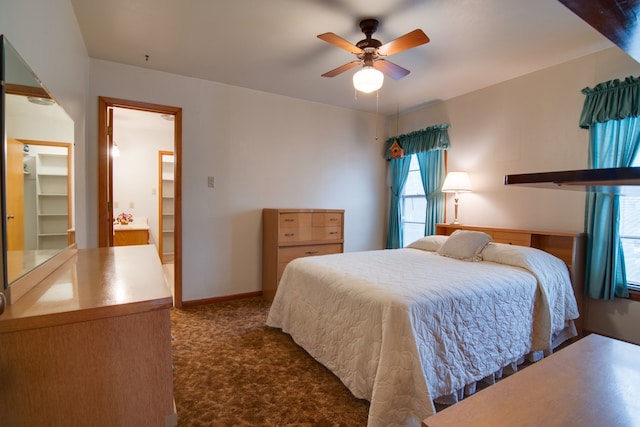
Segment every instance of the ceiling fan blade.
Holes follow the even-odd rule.
[[[361,64],[361,60],[355,60],[334,69],[323,74],[322,73],[322,77],[333,77]]]
[[[404,68],[389,61],[383,59],[379,59],[374,62],[373,67],[387,75],[393,79],[397,80],[409,74],[411,72]]]
[[[430,40],[426,34],[421,29],[416,29],[402,36],[383,45],[378,48],[378,54],[382,56],[388,56],[429,42]]]
[[[339,36],[333,33],[329,32],[328,33],[324,33],[317,36],[318,38],[347,51],[354,54],[359,54],[363,51],[356,46]]]

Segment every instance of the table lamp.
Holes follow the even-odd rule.
[[[455,209],[455,220],[450,224],[460,224],[458,217],[458,213],[459,193],[467,192],[471,192],[472,190],[469,177],[467,172],[449,172],[446,177],[441,191],[445,193],[454,193]]]

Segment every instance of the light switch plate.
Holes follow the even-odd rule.
[[[213,188],[214,188],[214,178],[213,176],[209,176],[208,179],[208,187]]]

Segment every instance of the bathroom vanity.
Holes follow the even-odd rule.
[[[139,245],[147,245],[149,242],[149,225],[146,223],[129,223],[131,224],[121,225],[118,224],[114,225],[114,234],[113,245],[116,246]]]

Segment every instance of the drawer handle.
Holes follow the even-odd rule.
[[[328,233],[331,235],[335,235],[339,233],[335,231],[333,232]]]
[[[291,237],[295,236],[295,233],[285,233],[286,238],[287,237]]]
[[[335,222],[336,220],[337,222],[337,218],[330,218],[329,221]]]
[[[283,220],[286,222],[293,222],[296,220],[289,218]]]
[[[320,251],[315,250],[317,251],[306,251],[305,254],[310,255],[316,254]]]

